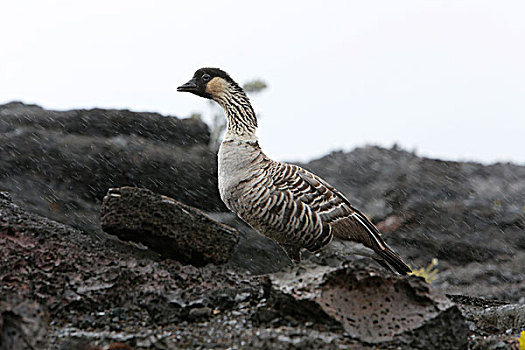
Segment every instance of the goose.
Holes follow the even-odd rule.
[[[218,185],[221,198],[227,207],[255,230],[278,243],[293,263],[301,262],[301,251],[305,250],[316,253],[329,245],[332,241],[341,243],[352,242],[365,249],[363,255],[371,256],[385,267],[403,275],[408,274],[412,270],[402,259],[382,238],[378,229],[366,216],[353,206],[343,194],[318,176],[296,165],[275,161],[266,156],[259,145],[256,134],[257,120],[254,110],[243,88],[232,79],[229,74],[218,68],[202,68],[197,70],[188,82],[177,88],[178,92],[188,92],[198,96],[216,101],[223,109],[227,123],[226,131],[218,152]]]

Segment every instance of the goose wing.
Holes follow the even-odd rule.
[[[380,232],[367,217],[351,205],[350,201],[336,189],[318,176],[298,166],[279,162],[272,177],[274,185],[278,192],[290,193],[293,202],[299,202],[307,208],[303,214],[318,217],[323,230],[334,236],[344,240],[354,241],[374,250],[380,257],[402,274],[406,274],[410,269],[402,260],[400,256],[390,248],[382,238]],[[323,247],[325,242],[319,242],[323,244],[310,244],[313,250],[306,244],[305,248],[315,251]]]

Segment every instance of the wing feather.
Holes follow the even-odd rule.
[[[294,173],[303,181],[297,181],[297,178],[293,179],[293,183],[287,182],[283,184],[279,184],[281,188],[285,188],[293,194],[294,199],[302,202],[308,206],[312,211],[318,215],[322,223],[329,225],[331,234],[341,239],[354,241],[360,243],[373,250],[400,273],[405,274],[411,270],[402,260],[401,257],[390,248],[382,238],[380,232],[372,222],[362,213],[351,205],[349,200],[340,192],[321,178],[314,174],[297,166],[288,164],[282,164],[281,166],[294,168]]]
[[[241,209],[238,214],[247,222],[271,238],[276,240],[288,250],[295,253],[299,246],[314,252],[319,250],[329,244],[334,236],[344,240],[354,241],[374,250],[380,257],[399,272],[405,274],[410,270],[398,254],[393,251],[382,239],[379,231],[367,217],[355,208],[345,196],[321,178],[296,165],[277,162],[273,162],[260,176],[270,178],[269,182],[256,179],[245,184],[249,187],[243,194],[249,205]],[[261,188],[263,183],[265,188]]]

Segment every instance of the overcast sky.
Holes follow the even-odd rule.
[[[211,66],[223,68],[240,83],[256,78],[263,78],[270,87],[252,100],[260,117],[259,139],[268,156],[281,160],[306,160],[321,156],[333,150],[348,150],[368,144],[390,147],[394,143],[425,156],[487,162],[510,160],[523,164],[525,160],[525,1],[425,1],[193,1],[42,1],[2,0],[0,8],[0,103],[19,100],[53,109],[88,108],[125,108],[137,111],[155,111],[184,118],[194,112],[211,113],[207,102],[193,95],[175,92],[176,87],[189,79],[197,68]]]

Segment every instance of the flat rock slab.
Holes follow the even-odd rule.
[[[313,322],[323,322],[331,329],[337,324],[345,331],[348,336],[366,344],[381,344],[388,347],[439,349],[457,349],[466,348],[467,344],[468,326],[458,307],[445,296],[435,292],[420,278],[412,277],[389,277],[369,269],[357,268],[351,265],[344,268],[313,266],[296,266],[285,271],[270,275],[271,289],[269,300],[269,305],[281,313],[294,314],[299,318],[309,319]]]
[[[239,239],[237,231],[230,227],[213,221],[197,209],[183,204],[171,198],[158,194],[146,189],[130,187],[111,188],[103,200],[101,211],[101,223],[104,231],[117,236],[121,239],[142,243],[166,258],[174,259],[183,263],[201,266],[211,263],[218,264],[224,263],[230,259],[236,249]]]

